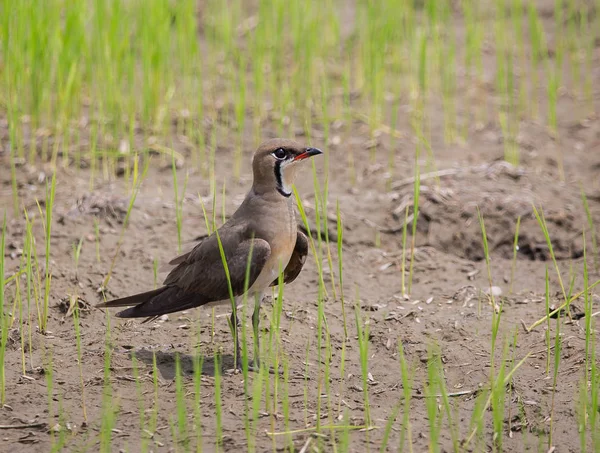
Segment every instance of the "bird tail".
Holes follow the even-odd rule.
[[[198,305],[194,303],[197,296],[193,294],[183,292],[180,288],[173,286],[165,286],[154,290],[99,304],[98,307],[112,308],[113,307],[131,307],[116,314],[117,317],[126,318],[149,317],[154,317],[174,312],[191,308]]]
[[[137,305],[148,301],[158,295],[164,292],[168,287],[163,287],[153,290],[118,299],[98,304],[97,307],[102,308],[125,307]]]

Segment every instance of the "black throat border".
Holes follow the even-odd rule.
[[[283,196],[287,198],[291,196],[291,192],[286,192],[283,187],[282,175],[281,170],[281,165],[282,161],[278,161],[275,163],[274,170],[276,181],[276,187],[278,192]]]

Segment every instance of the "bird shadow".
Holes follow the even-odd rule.
[[[145,349],[134,351],[130,351],[129,356],[131,359],[134,355],[137,360],[145,363],[151,370],[156,356],[156,367],[162,379],[171,380],[175,379],[177,367],[177,356],[179,359],[179,363],[182,376],[187,377],[194,376],[196,367],[199,361],[202,367],[201,374],[208,376],[214,376],[217,362],[214,356],[201,357],[194,355],[185,354],[174,351],[172,352],[152,351]],[[232,354],[219,355],[218,361],[219,369],[221,375],[234,368],[234,358]]]

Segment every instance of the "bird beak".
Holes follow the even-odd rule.
[[[296,156],[293,160],[294,162],[302,160],[313,156],[318,155],[323,153],[322,151],[316,148],[306,148],[306,150],[302,153]]]

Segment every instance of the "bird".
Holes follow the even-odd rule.
[[[301,271],[306,259],[309,247],[306,235],[298,229],[292,198],[292,187],[300,163],[311,157],[322,154],[320,149],[302,146],[292,139],[275,138],[263,142],[254,153],[252,161],[253,184],[239,207],[228,220],[199,243],[190,251],[174,258],[168,263],[173,267],[160,288],[97,304],[98,308],[129,307],[115,315],[121,318],[133,318],[144,317],[149,321],[162,315],[202,306],[213,306],[217,304],[232,304],[231,328],[235,344],[234,366],[240,370],[241,349],[239,341],[237,308],[245,298],[254,301],[252,323],[254,335],[254,369],[259,368],[259,317],[260,303],[265,291],[282,281],[285,285],[295,280]]]

